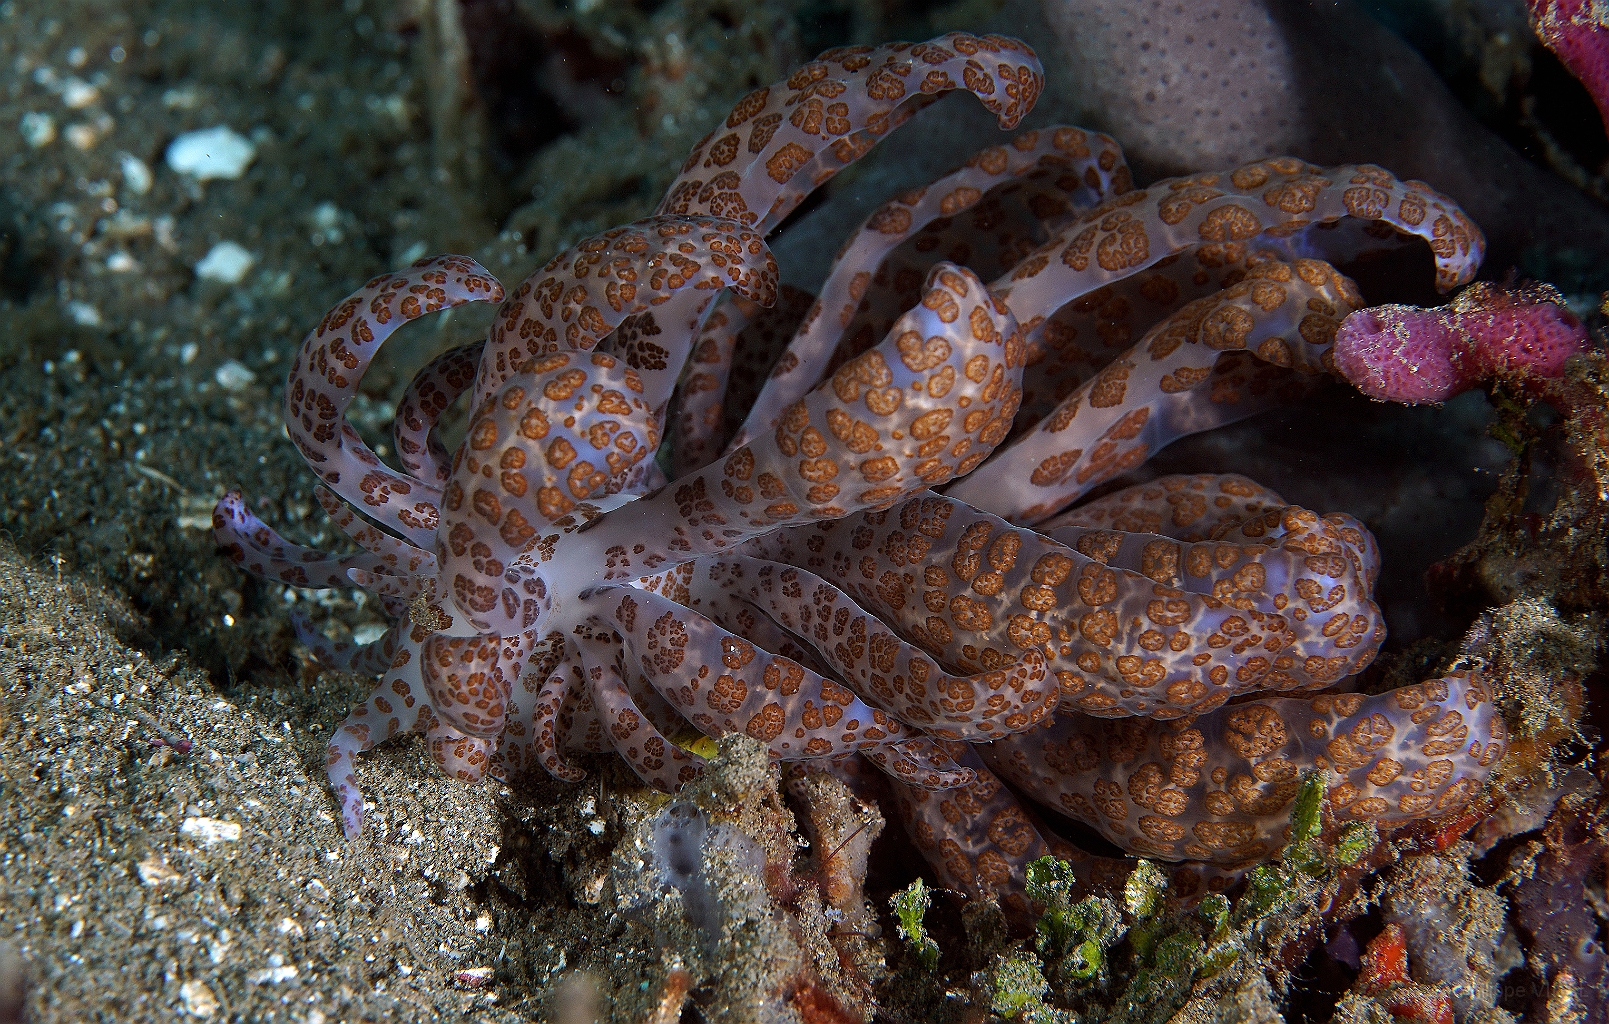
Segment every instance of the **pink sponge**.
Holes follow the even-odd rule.
[[[1609,128],[1609,7],[1598,0],[1527,0],[1532,28],[1540,39],[1587,89],[1597,105],[1605,125]]]
[[[1337,333],[1334,354],[1336,368],[1362,391],[1374,398],[1408,404],[1438,403],[1494,377],[1557,377],[1567,359],[1584,348],[1588,337],[1582,323],[1564,308],[1558,291],[1542,285],[1509,292],[1483,281],[1463,290],[1450,305],[1429,309],[1400,305],[1388,305],[1361,310],[1346,317]]]

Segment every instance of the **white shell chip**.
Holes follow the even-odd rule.
[[[242,390],[255,380],[256,374],[237,360],[231,359],[222,364],[215,370],[214,378],[218,384],[226,390],[233,392]]]
[[[206,846],[227,842],[237,842],[241,837],[242,827],[237,823],[204,817],[186,817],[180,827],[181,834],[201,842]]]
[[[120,168],[125,183],[131,192],[140,195],[149,193],[153,182],[152,172],[145,162],[132,154],[124,153],[119,155]]]
[[[239,284],[256,260],[253,254],[234,241],[224,241],[214,245],[194,267],[197,277],[227,284]]]
[[[188,132],[176,137],[166,151],[166,161],[173,170],[190,175],[198,180],[239,178],[255,156],[255,146],[247,139],[225,126]]]

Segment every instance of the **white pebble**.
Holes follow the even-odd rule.
[[[217,126],[212,128],[184,133],[176,138],[169,146],[166,153],[166,161],[173,170],[190,175],[199,180],[239,178],[255,156],[255,147],[249,140],[225,126]]]
[[[219,1001],[206,984],[198,980],[190,980],[180,986],[180,996],[187,1014],[205,1019],[214,1017],[220,1009]]]
[[[81,326],[90,327],[100,326],[103,321],[99,310],[94,306],[88,303],[80,301],[73,301],[68,304],[68,312],[74,322]]]
[[[250,385],[255,379],[255,373],[238,361],[232,359],[223,363],[215,370],[214,379],[224,389],[232,392],[241,390]]]
[[[20,132],[30,147],[37,149],[47,145],[54,141],[57,135],[54,118],[47,113],[29,112],[23,115],[19,127]]]
[[[120,167],[125,184],[131,192],[140,195],[147,194],[153,185],[153,177],[148,165],[138,157],[126,153],[120,155]]]
[[[192,86],[185,86],[180,88],[166,90],[160,99],[167,109],[192,110],[200,104],[200,96]]]
[[[237,823],[204,817],[186,817],[180,827],[181,834],[200,841],[207,847],[220,843],[239,841],[242,833],[242,827]]]
[[[248,983],[254,985],[277,984],[297,979],[299,971],[293,964],[277,967],[268,968],[249,973],[246,979]]]
[[[86,152],[93,148],[100,141],[101,133],[97,126],[84,123],[75,123],[65,128],[65,136],[68,142],[76,149]]]
[[[193,268],[198,278],[229,284],[238,284],[245,276],[255,261],[255,257],[241,245],[232,241],[223,241],[213,246],[209,251]]]
[[[108,270],[115,273],[122,273],[133,272],[141,269],[140,265],[128,252],[120,250],[107,257],[105,264]]]
[[[268,958],[268,967],[249,973],[246,978],[248,984],[256,985],[281,983],[292,980],[298,977],[299,971],[293,964],[289,965],[284,963],[284,958],[278,954],[271,954]]]
[[[354,643],[365,646],[378,641],[389,631],[387,625],[376,623],[365,623],[353,629],[352,638]]]
[[[157,886],[179,880],[181,876],[172,869],[161,859],[153,853],[137,864],[137,869],[143,883],[149,886]]]
[[[174,236],[175,220],[171,215],[161,215],[154,220],[152,225],[157,244],[169,252],[176,252],[178,247],[177,242]]]
[[[345,215],[333,202],[322,202],[309,215],[315,229],[310,239],[311,244],[318,246],[326,242],[339,243],[344,240],[344,233],[340,227]]]
[[[70,77],[63,83],[62,94],[62,100],[69,109],[81,109],[95,103],[99,98],[99,93],[96,87],[85,81],[76,77]]]
[[[312,212],[311,218],[316,229],[326,231],[338,227],[341,221],[341,210],[332,202],[326,201],[317,205]]]

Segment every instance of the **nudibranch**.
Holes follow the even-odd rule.
[[[944,92],[963,89],[1014,129],[1044,84],[1034,52],[1015,39],[952,33],[925,43],[836,49],[744,99],[690,155],[655,215],[579,242],[511,291],[467,257],[439,256],[373,280],[333,309],[302,343],[285,388],[285,426],[320,481],[320,503],[365,552],[333,556],[284,541],[231,492],[214,514],[219,545],[251,573],[303,587],[361,586],[380,597],[396,623],[377,644],[351,651],[308,637],[322,659],[381,679],[328,743],[328,769],[349,837],[362,829],[363,798],[353,757],[400,732],[422,733],[437,764],[462,780],[540,768],[562,779],[582,778],[580,755],[614,751],[649,785],[671,792],[703,770],[687,736],[747,733],[781,761],[868,759],[889,776],[915,836],[949,886],[1014,893],[1027,860],[1059,846],[1000,780],[1144,856],[1239,866],[1276,850],[1303,771],[1323,770],[1335,815],[1385,823],[1448,813],[1467,804],[1504,750],[1504,726],[1479,666],[1380,695],[1348,692],[1386,633],[1370,591],[1380,568],[1374,538],[1355,518],[1303,510],[1242,476],[1166,477],[1077,504],[1091,489],[1137,467],[1165,443],[1290,400],[1329,371],[1337,323],[1362,303],[1356,286],[1331,265],[1374,249],[1425,243],[1442,290],[1472,278],[1485,242],[1450,199],[1370,165],[1321,168],[1285,157],[1137,188],[1113,139],[1070,126],[1029,131],[976,154],[948,177],[890,200],[850,236],[809,309],[781,288],[767,237],[807,195]],[[442,353],[407,388],[393,424],[400,469],[384,465],[344,416],[378,347],[405,322],[466,302],[501,303],[487,340]],[[464,441],[449,454],[437,423],[460,394],[469,408]]]

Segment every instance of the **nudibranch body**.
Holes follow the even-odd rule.
[[[578,755],[614,750],[650,785],[674,791],[704,764],[678,737],[746,733],[783,761],[867,758],[890,775],[914,832],[950,886],[1011,890],[1023,864],[1060,842],[1041,833],[996,775],[1143,855],[1240,865],[1276,849],[1302,771],[1325,770],[1335,813],[1382,822],[1446,813],[1469,801],[1504,748],[1503,725],[1478,669],[1371,697],[1343,691],[1379,650],[1385,625],[1369,594],[1379,569],[1374,540],[1357,520],[1298,509],[1244,477],[1167,477],[1072,508],[1092,488],[1136,467],[1167,441],[1288,401],[1331,366],[1336,324],[1361,303],[1356,287],[1326,261],[1418,238],[1429,244],[1441,288],[1469,280],[1481,258],[1481,234],[1444,196],[1368,165],[1321,169],[1286,157],[1136,189],[1115,142],[1072,126],[1026,132],[882,207],[846,242],[819,297],[797,325],[778,320],[778,270],[765,238],[805,196],[942,93],[963,88],[1014,128],[1043,88],[1038,59],[1017,40],[952,33],[927,43],[837,49],[744,100],[692,153],[655,216],[580,242],[511,292],[466,257],[435,257],[367,283],[310,332],[292,366],[285,401],[287,431],[321,480],[320,502],[366,552],[335,557],[284,542],[231,493],[214,515],[220,544],[250,572],[305,587],[362,586],[381,597],[397,623],[379,643],[351,652],[312,640],[324,658],[382,678],[329,742],[328,765],[348,836],[361,830],[363,800],[353,756],[400,732],[421,732],[440,766],[464,780],[534,768],[578,780]],[[444,353],[419,373],[399,405],[394,433],[402,470],[386,467],[344,418],[374,351],[404,322],[468,301],[502,303],[487,340]],[[449,455],[436,427],[450,403],[469,395],[465,441]],[[741,395],[743,365],[771,366],[758,395]],[[783,352],[755,350],[780,334]]]

